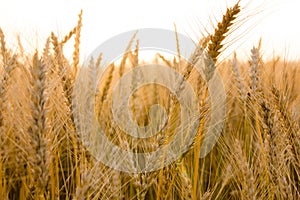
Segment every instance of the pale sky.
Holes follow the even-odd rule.
[[[205,28],[211,30],[212,24],[221,19],[226,10],[226,6],[232,6],[236,0],[162,0],[153,0],[149,1],[135,0],[109,0],[105,1],[101,0],[76,0],[78,1],[54,0],[49,1],[43,0],[0,0],[0,26],[6,35],[7,41],[14,48],[16,44],[16,36],[20,33],[23,44],[28,52],[33,51],[37,46],[41,47],[52,31],[62,37],[66,34],[76,25],[80,9],[83,9],[83,19],[81,51],[82,55],[82,59],[87,56],[100,44],[111,37],[126,31],[142,28],[161,28],[173,30],[175,22],[179,32],[185,34],[194,39],[201,36],[201,31]],[[242,12],[242,17],[248,17],[232,37],[235,41],[233,46],[224,52],[223,57],[228,58],[232,57],[232,54],[235,49],[240,56],[249,56],[251,47],[257,44],[261,36],[262,38],[262,52],[265,57],[272,58],[273,55],[279,55],[284,56],[290,59],[298,59],[300,56],[300,28],[299,24],[300,16],[300,0],[241,0],[241,4],[244,9]],[[71,58],[71,48],[67,48],[66,52],[67,57]]]

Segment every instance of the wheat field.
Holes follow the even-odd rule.
[[[226,112],[221,136],[212,151],[205,158],[199,158],[201,142],[206,131],[204,124],[209,120],[211,108],[207,86],[203,78],[193,68],[193,63],[187,63],[180,59],[180,53],[171,60],[159,54],[154,58],[155,62],[166,65],[179,71],[193,88],[199,103],[200,123],[192,145],[178,160],[158,170],[147,173],[127,173],[110,168],[97,160],[82,143],[80,132],[90,128],[77,126],[74,99],[75,81],[80,70],[86,75],[79,92],[81,96],[94,98],[97,121],[109,139],[115,144],[130,151],[141,152],[153,151],[160,146],[168,143],[175,133],[175,127],[179,125],[180,105],[167,89],[159,85],[148,85],[136,91],[130,99],[130,109],[137,124],[144,126],[150,123],[149,112],[150,106],[158,103],[165,107],[168,115],[167,128],[147,140],[132,138],[113,123],[113,116],[109,108],[112,103],[112,91],[115,83],[126,73],[145,61],[139,59],[139,40],[128,41],[135,49],[124,54],[120,63],[110,63],[104,73],[100,55],[90,60],[88,66],[81,66],[80,61],[80,33],[82,26],[82,11],[79,15],[78,23],[65,37],[59,38],[55,33],[51,33],[46,42],[42,51],[38,51],[33,55],[26,54],[20,41],[17,52],[8,49],[3,31],[0,28],[0,194],[2,199],[146,199],[296,199],[300,197],[300,69],[300,62],[290,62],[279,57],[273,60],[264,60],[260,50],[263,40],[249,51],[249,61],[245,62],[237,59],[236,54],[222,62],[218,59],[224,48],[224,41],[239,17],[240,7],[238,2],[225,13],[213,32],[204,37],[198,44],[212,58],[215,68],[210,68],[211,73],[218,69],[222,77],[226,93]],[[69,60],[64,56],[64,47],[73,37],[74,41],[73,59]],[[98,78],[102,74],[95,91],[84,89]],[[82,108],[79,114],[90,115]],[[196,49],[194,60],[198,59]]]

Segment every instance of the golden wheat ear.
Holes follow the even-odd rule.
[[[215,31],[213,35],[211,36],[210,41],[208,45],[208,53],[214,62],[218,61],[217,60],[217,58],[221,52],[222,47],[223,47],[222,43],[227,36],[226,34],[229,32],[230,28],[233,24],[233,22],[236,18],[239,13],[241,12],[239,4],[240,2],[239,0],[232,8],[228,8],[226,12],[223,16],[223,17],[222,21],[218,23],[217,28],[215,28]]]
[[[9,61],[9,56],[10,58],[8,50],[6,47],[5,36],[1,28],[0,29],[0,43],[1,49],[0,47],[1,53],[3,64],[5,66],[7,65]]]
[[[81,10],[78,16],[79,18],[78,17],[78,22],[76,28],[75,42],[74,46],[73,59],[73,67],[74,67],[73,71],[73,75],[75,78],[78,70],[78,69],[80,53],[80,39],[82,23],[82,12],[83,14],[82,10]]]

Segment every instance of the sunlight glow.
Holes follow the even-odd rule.
[[[0,26],[3,30],[9,43],[16,45],[16,36],[21,34],[21,39],[27,51],[32,52],[37,46],[41,48],[52,31],[62,37],[76,25],[77,19],[77,15],[83,8],[83,25],[81,43],[81,49],[82,59],[90,53],[102,42],[111,37],[122,32],[140,28],[161,28],[174,30],[173,24],[176,23],[178,31],[191,37],[199,39],[204,28],[211,29],[216,20],[220,20],[227,6],[233,5],[236,1],[234,0],[214,0],[210,1],[200,0],[174,1],[139,1],[135,0],[121,1],[85,1],[81,0],[75,1],[62,1],[58,0],[48,1],[41,1],[33,0],[21,1],[13,0],[7,1],[1,0],[0,15]],[[300,45],[300,27],[295,23],[296,19],[300,19],[300,1],[296,0],[280,0],[254,1],[245,0],[240,2],[247,12],[244,16],[255,16],[246,20],[246,25],[249,21],[248,29],[246,30],[241,27],[235,34],[241,37],[234,47],[230,48],[224,53],[224,57],[231,57],[233,50],[248,55],[250,48],[258,43],[260,37],[262,37],[263,43],[263,52],[266,57],[272,58],[273,54],[287,56],[291,59],[299,59]],[[71,57],[72,43],[65,49],[66,55]]]

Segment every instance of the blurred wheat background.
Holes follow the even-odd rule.
[[[255,46],[247,50],[249,59],[238,59],[239,52],[220,60],[223,51],[233,42],[226,40],[237,28],[243,25],[239,19],[243,12],[239,2],[228,7],[223,16],[218,16],[219,22],[211,32],[204,32],[198,43],[199,48],[204,49],[211,57],[216,67],[220,71],[226,90],[226,116],[222,132],[217,144],[207,157],[199,159],[199,152],[206,129],[204,124],[208,121],[211,108],[207,86],[200,74],[191,65],[180,58],[180,52],[172,58],[159,54],[153,58],[153,62],[163,64],[180,72],[193,87],[199,101],[200,125],[192,146],[179,160],[155,172],[130,174],[118,171],[99,163],[83,145],[78,130],[83,128],[77,126],[74,110],[73,93],[75,81],[79,71],[83,69],[85,76],[80,94],[95,99],[95,110],[98,122],[108,138],[122,148],[136,152],[148,152],[168,143],[174,134],[175,127],[179,125],[180,106],[167,89],[155,84],[146,86],[136,91],[129,101],[133,117],[142,126],[149,124],[149,109],[151,105],[158,103],[165,107],[169,116],[166,129],[146,141],[129,137],[113,123],[113,116],[109,108],[112,102],[112,90],[116,82],[127,72],[145,61],[139,57],[139,41],[133,37],[129,43],[133,50],[125,54],[119,63],[111,63],[103,72],[102,55],[90,60],[88,66],[82,66],[80,59],[80,46],[83,14],[79,13],[78,22],[63,38],[52,32],[47,38],[42,50],[37,50],[33,53],[27,53],[20,39],[15,49],[9,49],[4,31],[0,29],[0,191],[1,199],[181,199],[300,199],[300,106],[299,102],[300,86],[299,61],[287,61],[284,56],[265,59],[261,51],[264,39],[258,40]],[[65,56],[64,51],[70,40],[74,40],[71,60]],[[93,84],[98,77],[102,77],[96,90],[85,90],[86,85]],[[84,114],[89,115],[84,109],[80,111]]]

